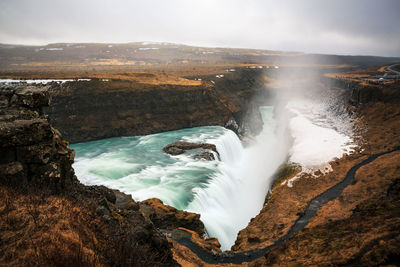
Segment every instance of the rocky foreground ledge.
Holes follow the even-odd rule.
[[[74,152],[68,148],[68,143],[62,140],[60,134],[56,129],[52,128],[47,118],[42,115],[41,108],[49,104],[49,95],[46,87],[24,86],[26,87],[8,88],[1,88],[0,95],[0,140],[1,148],[0,167],[1,183],[7,185],[13,185],[26,190],[29,186],[33,184],[38,187],[47,187],[54,192],[59,192],[72,186],[76,180],[73,169],[71,167],[74,157]]]
[[[138,204],[128,195],[100,186],[87,187],[79,183],[71,166],[74,159],[74,152],[68,148],[68,143],[62,140],[59,132],[51,126],[47,117],[43,115],[41,108],[49,104],[48,87],[23,86],[14,88],[2,87],[0,93],[0,197],[0,265],[17,266],[51,266],[55,265],[64,266],[178,266],[172,256],[170,244],[153,223],[151,219],[161,220],[167,211],[160,215],[155,215],[154,210],[163,203],[155,203],[156,208],[151,208],[151,203]],[[184,226],[191,228],[190,224],[197,225],[192,229],[204,232],[204,226],[198,223],[198,216],[181,211],[175,219],[171,214],[168,218],[178,225],[183,222]],[[146,217],[142,215],[141,209],[145,210]]]

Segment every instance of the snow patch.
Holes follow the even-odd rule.
[[[151,50],[156,50],[160,48],[150,47],[140,47],[142,48],[137,48],[142,51]]]
[[[258,66],[251,66],[248,68],[254,69],[259,68],[257,69],[261,69],[265,66],[260,66],[262,65]]]
[[[62,83],[74,81],[89,81],[92,79],[34,79],[30,80],[14,79],[0,79],[0,84],[3,83],[3,84],[18,83],[37,84],[45,84],[53,82]]]
[[[61,51],[65,49],[61,48],[47,48],[44,50],[51,51]],[[41,48],[40,50],[42,50]]]

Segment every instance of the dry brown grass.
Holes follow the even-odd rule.
[[[9,187],[3,186],[0,189],[0,250],[0,266],[141,266],[145,267],[152,266],[172,266],[168,247],[159,238],[156,242],[154,238],[155,233],[150,224],[145,225],[144,218],[138,215],[139,211],[130,217],[123,213],[113,211],[111,220],[106,221],[94,211],[98,200],[81,194],[77,192],[69,196],[46,195],[38,191],[21,193]]]
[[[83,207],[79,207],[70,200],[56,196],[46,196],[34,194],[23,195],[7,187],[0,187],[0,194],[0,233],[1,242],[0,255],[0,266],[50,266],[54,265],[61,266],[99,266],[101,261],[96,252],[101,246],[97,238],[104,233],[100,221],[92,217],[90,212]],[[96,233],[91,229],[97,229]]]
[[[100,74],[90,76],[91,78],[110,79],[114,79],[134,81],[140,83],[155,85],[160,85],[165,84],[174,85],[195,86],[199,86],[203,83],[200,81],[187,79],[176,76],[165,74],[154,72],[155,73],[133,72],[127,72],[123,73],[119,73],[106,75]]]

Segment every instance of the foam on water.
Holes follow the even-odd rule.
[[[329,111],[328,106],[324,103],[314,101],[310,99],[297,99],[289,102],[286,108],[291,111],[293,115],[289,122],[289,129],[293,140],[293,144],[289,151],[289,161],[302,165],[303,171],[311,174],[317,170],[327,172],[332,170],[329,162],[336,158],[340,158],[345,154],[351,153],[356,146],[351,136],[351,124],[346,116],[338,116]],[[300,177],[300,174],[287,182],[290,187],[293,181]]]

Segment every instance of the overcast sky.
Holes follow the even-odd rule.
[[[180,43],[189,45],[256,48],[278,50],[311,52],[318,53],[400,56],[400,0],[394,0],[268,0],[54,0],[0,0],[0,43],[35,44],[43,44],[57,42],[103,42],[112,43],[142,41],[154,41]]]

